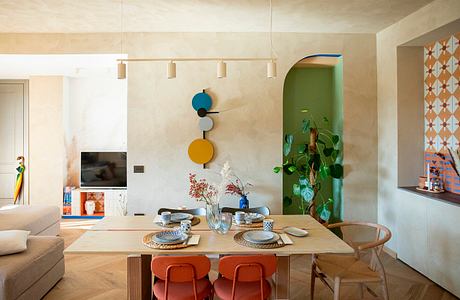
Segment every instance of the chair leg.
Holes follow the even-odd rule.
[[[359,285],[359,289],[360,299],[363,299],[364,297],[364,292],[365,288],[363,283],[360,283]]]
[[[389,300],[389,296],[388,291],[387,282],[385,276],[384,277],[382,281],[383,296],[384,300]]]
[[[341,279],[337,277],[334,280],[334,300],[339,300],[340,298],[340,289]]]
[[[315,281],[316,279],[316,266],[313,262],[312,264],[311,273],[311,278],[310,295],[310,299],[313,300],[314,300]]]

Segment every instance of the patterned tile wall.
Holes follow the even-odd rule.
[[[460,180],[452,167],[451,158],[448,152],[448,147],[457,150],[460,146],[460,32],[453,35],[426,45],[425,44],[424,65],[425,129],[425,158],[426,162],[439,167],[440,171],[440,176],[443,179],[446,189],[452,192],[460,193]],[[442,162],[439,161],[439,156],[434,153],[438,152],[446,155],[446,159]]]

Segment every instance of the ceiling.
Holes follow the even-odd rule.
[[[124,0],[124,31],[135,32],[265,32],[269,30],[269,0]],[[273,0],[273,30],[277,32],[333,32],[356,33],[375,33],[399,20],[427,4],[433,0]],[[120,32],[120,0],[0,0],[0,32]]]
[[[69,54],[67,55],[0,55],[0,79],[25,79],[35,75],[64,76],[78,78],[116,78],[117,74],[117,70],[115,62],[121,56],[110,54]]]

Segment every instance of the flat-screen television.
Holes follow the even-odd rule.
[[[83,188],[122,188],[127,187],[127,152],[81,152],[81,161],[80,186]]]

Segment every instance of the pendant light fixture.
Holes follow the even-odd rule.
[[[176,78],[176,63],[172,62],[174,61],[169,61],[167,67],[167,78],[170,79]]]
[[[276,62],[274,61],[273,48],[273,42],[272,35],[273,31],[272,20],[272,0],[269,0],[269,30],[270,50],[270,55],[271,59],[267,64],[267,77],[270,78],[275,78],[277,74],[276,67]]]
[[[120,56],[124,55],[123,54],[123,0],[120,0]],[[121,59],[118,64],[118,79],[126,79],[126,64]]]
[[[221,60],[217,63],[217,78],[225,78],[227,74],[227,67],[226,63]]]

